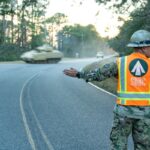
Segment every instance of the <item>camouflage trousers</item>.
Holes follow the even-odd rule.
[[[121,117],[115,114],[114,119],[114,120],[110,136],[111,144],[111,150],[127,150],[127,144],[129,135],[132,133],[132,135],[134,146],[134,150],[150,150],[150,119],[137,119],[133,118]]]

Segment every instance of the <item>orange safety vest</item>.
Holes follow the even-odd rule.
[[[140,53],[133,53],[133,54],[119,58],[118,59],[117,61],[118,65],[118,81],[117,100],[117,104],[123,105],[138,106],[150,106],[150,59],[149,59],[144,55]]]

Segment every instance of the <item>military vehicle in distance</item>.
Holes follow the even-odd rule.
[[[45,44],[45,45],[40,46],[34,49],[35,50],[28,51],[24,53],[21,55],[21,59],[27,63],[58,63],[63,57],[63,56],[62,52],[58,51],[59,50],[55,50],[49,45]]]

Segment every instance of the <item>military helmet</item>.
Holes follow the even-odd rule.
[[[145,47],[150,46],[150,32],[149,32],[145,30],[139,30],[135,32],[134,32],[131,37],[130,39],[130,43],[126,46],[130,47]]]

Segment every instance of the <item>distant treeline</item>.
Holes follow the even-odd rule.
[[[5,60],[14,60],[19,59],[20,55],[25,51],[32,49],[45,43],[48,43],[53,46],[57,48],[63,52],[65,56],[74,57],[78,52],[81,57],[86,56],[90,56],[95,55],[97,51],[99,51],[98,47],[104,45],[102,40],[99,36],[94,26],[90,25],[85,27],[79,25],[69,26],[66,25],[67,21],[67,16],[61,13],[57,13],[53,16],[45,19],[45,11],[48,4],[50,0],[0,0],[0,57],[0,61]]]
[[[120,32],[118,36],[112,39],[102,39],[97,32],[93,25],[83,26],[77,25],[71,26],[67,26],[67,16],[61,13],[57,13],[53,16],[45,19],[45,11],[48,4],[50,0],[0,0],[0,60],[14,60],[19,59],[20,55],[25,51],[32,49],[45,43],[48,43],[62,51],[66,56],[70,57],[74,57],[78,52],[81,57],[88,56],[94,56],[97,51],[104,51],[109,47],[105,43],[107,40],[110,46],[110,47],[122,54],[126,54],[131,52],[133,50],[126,50],[126,45],[129,41],[131,34],[136,30],[141,29],[145,29],[150,31],[150,0],[141,0],[143,1],[133,0],[129,1],[125,0],[119,1],[110,8],[117,10],[118,13],[122,12],[122,13],[126,12],[130,13],[130,17],[127,21],[120,17],[119,19],[123,21],[124,25],[120,27]],[[102,0],[96,0],[96,2],[103,3],[109,3],[109,0],[104,1]],[[133,12],[127,12],[131,6],[135,8]]]
[[[44,35],[44,27],[42,21],[45,21],[44,20],[43,16],[45,12],[43,11],[45,10],[49,0],[0,0],[0,60],[13,60],[18,59],[21,53],[26,50],[39,44],[40,45],[43,41],[42,42]]]
[[[113,48],[114,50],[118,52],[122,55],[126,55],[132,52],[132,49],[128,49],[126,46],[129,41],[131,36],[136,30],[143,29],[150,31],[150,0],[129,0],[131,1],[127,0],[114,1],[114,3],[112,4],[110,4],[110,0],[94,0],[100,4],[105,4],[105,7],[108,3],[111,10],[112,8],[114,11],[114,13],[118,13],[119,15],[118,20],[122,21],[124,22],[123,26],[118,26],[120,29],[120,33],[114,38],[109,40],[109,46]],[[122,16],[126,16],[129,15],[128,19],[126,19]]]

